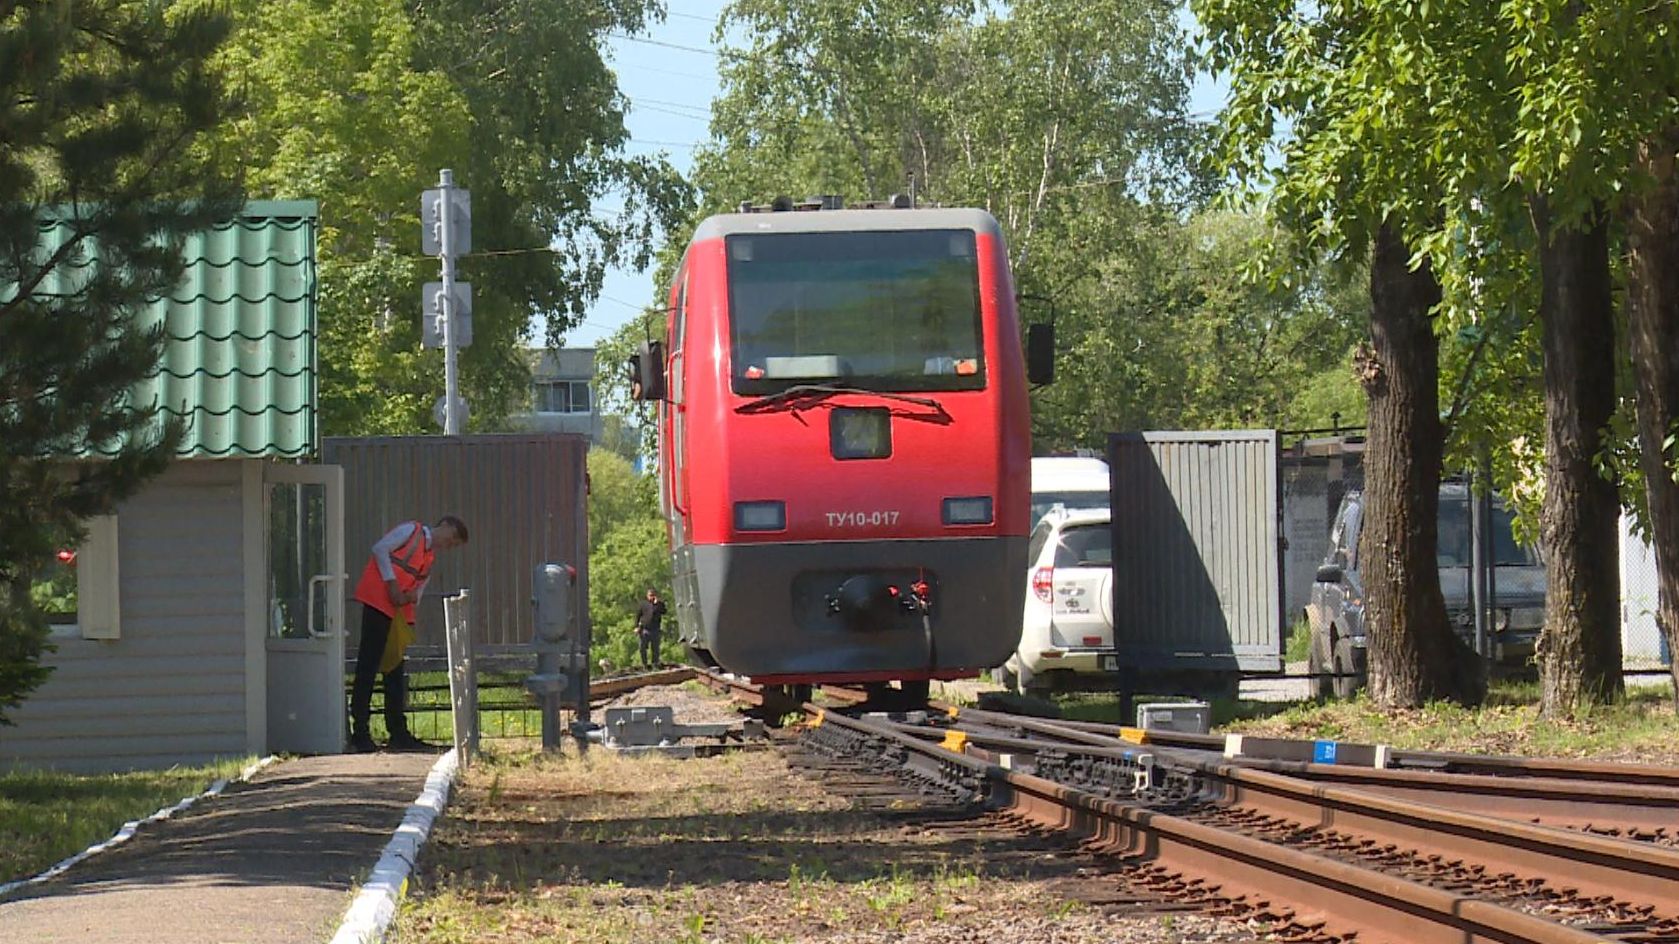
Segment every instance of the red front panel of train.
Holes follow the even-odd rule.
[[[696,545],[1016,536],[1027,533],[1029,432],[1017,326],[1003,246],[992,233],[958,230],[736,234],[691,245],[685,265],[686,288],[673,293],[686,310],[681,339],[673,337],[673,398],[665,442],[680,446],[669,484],[674,511],[686,518],[688,540]]]

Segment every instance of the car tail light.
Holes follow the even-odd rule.
[[[1090,647],[1099,646],[1102,642],[1101,637],[1097,636],[1084,636],[1082,639],[1084,645]]]
[[[1032,580],[1032,588],[1035,595],[1042,601],[1047,603],[1053,601],[1053,567],[1040,567],[1034,572]]]

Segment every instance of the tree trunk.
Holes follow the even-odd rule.
[[[1596,467],[1605,432],[1615,409],[1615,349],[1607,222],[1602,212],[1595,212],[1577,227],[1556,226],[1546,199],[1538,194],[1529,201],[1539,241],[1546,415],[1545,486],[1541,524],[1547,579],[1546,617],[1539,644],[1543,715],[1567,718],[1585,704],[1612,701],[1622,689],[1619,619],[1618,489]]]
[[[1638,162],[1654,186],[1632,198],[1628,213],[1628,318],[1631,353],[1637,377],[1638,431],[1659,589],[1657,620],[1671,653],[1679,652],[1679,485],[1666,443],[1679,426],[1679,182],[1675,175],[1675,153],[1679,148],[1679,127],[1642,147]],[[1679,706],[1679,660],[1672,661],[1676,702]]]
[[[1389,225],[1377,232],[1371,268],[1371,347],[1359,355],[1362,380],[1369,399],[1369,427],[1365,461],[1365,508],[1360,551],[1364,563],[1370,695],[1378,705],[1411,708],[1440,697],[1473,705],[1484,697],[1485,683],[1480,660],[1460,640],[1449,624],[1437,568],[1437,523],[1443,430],[1438,409],[1438,346],[1431,322],[1431,309],[1441,300],[1440,289],[1428,266],[1411,271],[1407,246]]]

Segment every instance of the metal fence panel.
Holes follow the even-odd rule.
[[[1279,532],[1280,505],[1276,431],[1270,430],[1118,433],[1108,437],[1114,553],[1114,622],[1120,662],[1142,669],[1207,669],[1273,671],[1281,669],[1283,603]]]
[[[1671,652],[1657,621],[1658,593],[1658,575],[1653,548],[1647,538],[1636,530],[1631,516],[1623,514],[1620,525],[1621,628],[1622,632],[1623,668],[1627,670],[1655,670],[1671,665]]]
[[[368,559],[369,549],[387,529],[403,521],[419,519],[429,524],[445,513],[458,516],[468,525],[470,544],[439,556],[418,608],[415,647],[444,647],[443,599],[469,587],[472,591],[473,639],[478,648],[529,643],[531,636],[531,578],[537,564],[547,561],[570,563],[578,569],[577,594],[587,601],[586,437],[558,433],[505,435],[327,438],[323,444],[323,461],[344,466],[346,487],[346,539],[352,589]],[[352,650],[360,623],[359,604],[349,601]],[[587,606],[581,613],[582,626],[587,628]]]

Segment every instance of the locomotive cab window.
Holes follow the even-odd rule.
[[[981,390],[985,385],[975,234],[968,230],[895,231],[740,234],[727,237],[733,391],[740,395],[768,395],[798,384],[830,383],[881,391]]]

